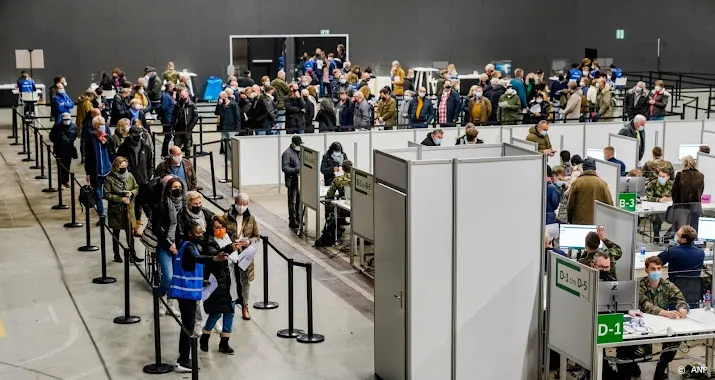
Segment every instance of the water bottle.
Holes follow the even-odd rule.
[[[645,244],[642,244],[641,247],[640,252],[641,260],[643,260],[644,261],[646,257],[646,248]]]
[[[712,295],[710,290],[707,290],[706,294],[704,296],[704,305],[706,310],[708,310],[712,307],[711,306]]]

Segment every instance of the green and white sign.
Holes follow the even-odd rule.
[[[597,344],[601,344],[619,342],[623,342],[623,334],[624,318],[623,314],[603,314],[598,316],[597,335]]]
[[[373,181],[372,176],[358,171],[352,170],[355,178],[355,191],[367,196],[372,196],[373,188]]]
[[[316,165],[315,152],[311,150],[302,148],[301,150],[302,158],[302,162],[305,167],[312,169]]]
[[[624,39],[624,29],[617,29],[616,32],[616,39]]]
[[[636,203],[637,193],[619,193],[618,206],[620,209],[631,212],[636,212],[636,207],[637,201]]]
[[[556,287],[587,301],[589,301],[589,275],[587,271],[582,271],[579,265],[567,259],[556,259],[556,270],[557,274],[555,277]]]
[[[320,32],[321,35],[328,35],[330,34],[330,30],[328,29],[321,29]]]

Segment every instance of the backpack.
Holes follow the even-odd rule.
[[[80,193],[78,198],[80,205],[86,208],[90,209],[95,207],[96,203],[96,195],[93,188],[89,185],[85,185],[80,188]]]
[[[163,187],[161,181],[162,177],[155,176],[148,180],[145,184],[141,184],[138,195],[136,201],[138,205],[144,208],[150,208],[154,205],[161,202],[161,198]]]
[[[334,213],[328,213],[326,216],[325,225],[319,238],[315,242],[314,247],[327,247],[335,245],[337,239],[335,234],[336,230],[336,225],[337,221]],[[340,229],[337,233],[341,234]]]

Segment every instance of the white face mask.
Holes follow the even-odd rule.
[[[256,97],[258,94],[254,92],[252,92],[249,96],[251,99],[256,98]]]
[[[542,103],[543,100],[541,99],[536,99],[536,103]]]
[[[655,86],[655,91],[658,92],[662,90],[662,87],[658,86]]]
[[[426,93],[424,92],[419,92],[419,97],[425,97]]]
[[[172,159],[174,163],[181,163],[182,159],[182,156],[180,155],[176,156],[172,155]]]
[[[238,213],[241,214],[245,213],[246,209],[247,211],[248,206],[246,206],[242,205],[238,207]]]
[[[71,120],[62,120],[62,123],[65,125],[69,125],[71,124]]]
[[[135,105],[134,108],[136,110],[141,110],[142,106],[140,105]]]
[[[138,92],[140,93],[138,94],[144,94],[145,93],[144,89],[140,89]]]
[[[293,149],[298,152],[300,151],[300,146],[293,146]]]
[[[477,92],[479,91],[475,92],[475,96],[478,97],[482,97],[482,92]]]
[[[300,83],[302,84],[302,86],[306,87],[311,83],[304,81]]]
[[[270,81],[265,81],[264,84],[264,86],[269,86],[270,85]]]
[[[514,95],[516,91],[512,88],[509,89],[505,92],[509,95]]]
[[[581,87],[585,87],[586,85],[586,83],[585,82],[581,82],[580,85]]]
[[[65,80],[63,83],[63,86],[67,87],[65,86],[67,86],[67,82]]]
[[[345,84],[347,82],[346,79],[341,79],[339,80],[341,84]]]

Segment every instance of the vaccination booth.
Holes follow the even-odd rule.
[[[543,156],[531,150],[508,144],[483,144],[457,147],[416,147],[376,150],[373,155],[374,180],[373,197],[373,232],[375,248],[375,373],[385,380],[411,379],[416,380],[486,378],[537,379],[541,369],[543,315],[541,311],[543,262],[543,226],[545,164]],[[517,294],[520,312],[501,312],[513,309]],[[543,190],[523,193],[524,186]],[[508,345],[491,345],[489,342],[508,341]],[[494,178],[499,178],[500,186],[491,185]],[[524,174],[517,176],[503,174],[516,172]],[[353,208],[359,207],[353,198]]]

